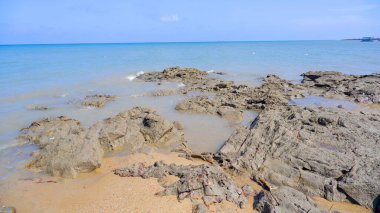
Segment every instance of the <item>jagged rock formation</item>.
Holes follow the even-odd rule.
[[[19,138],[38,145],[41,150],[33,156],[33,160],[29,163],[29,167],[39,169],[53,175],[72,178],[76,176],[78,172],[88,172],[100,167],[104,151],[110,151],[117,147],[122,147],[128,151],[133,152],[140,150],[147,146],[155,147],[166,146],[175,150],[187,153],[190,151],[184,138],[183,132],[177,129],[177,124],[166,120],[160,116],[153,110],[146,108],[136,107],[126,112],[120,113],[114,117],[106,119],[95,124],[91,127],[87,129],[82,126],[79,121],[62,116],[57,118],[50,119],[46,119],[32,123],[28,128],[23,129]]]
[[[338,72],[332,72],[313,71],[302,74],[303,78],[303,85],[313,89],[312,92],[318,95],[329,96],[333,97],[338,95],[363,103],[380,103],[380,74],[364,75],[348,75]]]
[[[378,153],[380,149],[380,116],[376,114],[365,114],[340,110],[317,108],[303,108],[295,106],[278,106],[261,112],[250,128],[242,127],[236,131],[219,151],[220,163],[240,171],[247,171],[252,174],[253,179],[259,182],[264,180],[275,186],[289,186],[301,191],[310,196],[321,196],[334,201],[348,201],[359,204],[368,208],[373,208],[373,201],[378,195],[380,191],[380,157]]]
[[[219,203],[225,200],[232,202],[239,206],[241,208],[243,208],[247,200],[247,196],[251,195],[253,191],[252,187],[246,186],[240,188],[235,184],[230,175],[224,172],[219,166],[201,165],[196,165],[180,166],[173,164],[168,165],[162,162],[156,162],[154,165],[146,166],[142,163],[126,168],[114,170],[114,173],[122,177],[128,177],[157,178],[160,183],[165,176],[172,175],[179,177],[181,179],[170,185],[162,185],[166,189],[159,195],[176,195],[179,200],[187,198],[195,200],[199,199],[203,200],[204,204],[208,206],[214,203]]]
[[[105,106],[108,103],[115,100],[116,98],[115,96],[109,95],[102,95],[97,94],[93,95],[88,95],[82,100],[82,104],[83,106],[94,107],[100,108]]]

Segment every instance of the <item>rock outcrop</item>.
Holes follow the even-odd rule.
[[[333,97],[338,95],[363,103],[380,103],[380,74],[364,75],[348,75],[338,72],[332,72],[313,71],[302,74],[303,78],[303,85],[313,89],[312,92],[318,95],[321,95],[329,97]]]
[[[316,203],[312,199],[301,192],[294,189],[286,186],[282,186],[277,189],[270,191],[272,192],[266,191],[262,191],[254,197],[254,202],[253,207],[258,211],[262,213],[275,213],[290,212],[303,213],[308,212],[310,213],[325,212],[319,209],[318,210]]]
[[[171,122],[158,115],[156,111],[148,108],[136,107],[128,111],[120,113],[114,117],[98,122],[92,126],[89,130],[93,134],[97,135],[100,143],[104,149],[110,151],[118,147],[123,147],[128,150],[135,151],[142,148],[146,145],[159,146],[175,146],[172,148],[183,150],[188,150],[187,144],[184,138],[183,131],[179,130],[177,122]]]
[[[219,166],[203,165],[194,165],[180,166],[173,164],[168,165],[162,162],[156,162],[154,165],[146,166],[142,163],[136,164],[131,167],[115,170],[114,173],[122,177],[127,177],[158,178],[158,182],[162,182],[163,178],[169,175],[176,176],[181,179],[170,185],[162,185],[166,189],[158,195],[176,195],[179,200],[187,198],[194,200],[202,200],[206,206],[226,200],[235,204],[242,208],[244,207],[248,197],[254,190],[248,186],[244,186],[243,189],[237,186],[232,179],[231,176],[224,172]]]
[[[29,163],[29,167],[39,169],[56,176],[60,176],[70,178],[75,177],[78,172],[88,172],[100,167],[103,155],[103,151],[95,135],[88,134],[88,131],[76,120],[75,120],[63,116],[51,119],[46,119],[32,123],[28,128],[23,129],[20,138],[22,139],[38,145],[41,149],[39,153],[35,154],[33,160]]]
[[[150,92],[149,92],[145,95],[148,96],[170,96],[175,94],[175,91],[173,90],[158,90]]]
[[[116,98],[115,96],[109,95],[102,95],[96,94],[94,95],[88,95],[83,99],[82,104],[84,106],[100,108],[105,106],[108,103],[115,100]]]
[[[147,108],[135,107],[135,108],[99,122],[87,129],[82,126],[79,121],[72,119],[63,116],[51,119],[46,119],[32,123],[28,128],[23,129],[19,138],[38,145],[41,150],[35,154],[33,160],[29,163],[29,167],[39,169],[55,176],[59,176],[71,178],[75,177],[78,172],[88,172],[100,167],[104,151],[110,151],[118,147],[123,147],[126,151],[135,152],[147,147],[160,147],[165,146],[172,150],[178,151],[188,154],[190,150],[184,138],[183,132],[176,127],[179,125],[174,122],[170,122],[159,115],[153,110]]]
[[[195,68],[183,68],[176,66],[178,67],[172,67],[165,69],[161,72],[153,72],[145,73],[137,77],[137,78],[147,82],[173,81],[183,82],[184,84],[188,85],[192,85],[205,83],[209,81],[211,79],[207,78],[208,73],[203,71],[201,71]]]
[[[315,108],[303,108],[295,106],[276,106],[260,113],[250,128],[244,127],[236,130],[219,152],[219,162],[230,168],[251,173],[254,180],[260,182],[264,180],[273,188],[280,186],[288,186],[298,190],[310,196],[321,196],[334,201],[348,201],[373,209],[373,201],[380,193],[380,156],[378,152],[380,148],[380,116],[376,114],[366,114],[335,109]]]
[[[303,93],[307,92],[303,88],[303,87],[281,79],[277,76],[273,75],[269,75],[265,79],[263,84],[258,87],[251,87],[244,85],[236,85],[231,82],[227,83],[219,83],[209,87],[193,87],[188,90],[194,90],[216,94],[211,97],[209,96],[198,96],[187,99],[177,104],[176,110],[181,111],[215,114],[227,118],[231,115],[235,118],[239,118],[243,110],[261,110],[271,106],[283,106],[288,105],[288,101],[295,98],[303,97]]]

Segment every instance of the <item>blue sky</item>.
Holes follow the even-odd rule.
[[[189,41],[225,41],[248,40],[297,40],[320,39],[336,39],[369,36],[375,36],[380,37],[380,0],[318,0],[314,1],[296,0],[197,0],[75,0],[0,0],[0,44],[31,43],[83,43],[106,42],[146,42]]]

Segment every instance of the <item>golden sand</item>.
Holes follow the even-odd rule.
[[[138,162],[144,162],[148,165],[162,159],[165,163],[175,163],[179,165],[200,164],[206,162],[200,161],[190,161],[179,157],[174,153],[167,154],[153,153],[151,154],[135,154],[124,157],[115,156],[106,158],[103,161],[102,167],[94,172],[80,175],[78,179],[65,179],[46,177],[41,179],[25,180],[15,180],[4,186],[0,193],[1,201],[2,205],[15,206],[18,213],[30,213],[75,212],[173,212],[192,212],[192,204],[190,200],[186,199],[179,202],[175,196],[155,196],[155,193],[162,191],[163,189],[155,178],[145,179],[138,177],[120,177],[112,173],[114,169],[128,166]],[[243,210],[238,208],[235,204],[228,202],[224,202],[217,205],[211,206],[209,210],[212,212],[253,212],[252,207],[248,206]],[[167,177],[167,183],[175,181],[177,177]],[[252,203],[252,197],[249,202]]]

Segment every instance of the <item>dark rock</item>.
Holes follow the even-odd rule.
[[[380,156],[376,150],[380,150],[380,114],[361,114],[357,112],[348,112],[336,109],[312,108],[303,108],[295,106],[278,106],[277,108],[267,109],[260,113],[250,128],[246,127],[239,128],[219,151],[221,165],[241,171],[247,171],[251,173],[255,181],[265,180],[275,186],[288,186],[298,190],[309,196],[319,196],[336,201],[348,201],[373,209],[373,201],[380,190]]]
[[[159,182],[167,175],[173,175],[181,178],[175,183],[168,186],[162,186],[166,189],[159,195],[176,195],[179,200],[187,198],[194,199],[202,199],[205,205],[209,205],[221,202],[225,200],[232,202],[241,207],[243,207],[247,199],[243,192],[243,190],[234,183],[230,175],[226,174],[219,166],[197,165],[180,166],[173,164],[168,165],[162,162],[157,162],[153,165],[148,167],[141,163],[128,168],[118,169],[114,171],[115,174],[124,177],[158,178]]]
[[[103,155],[103,151],[95,135],[89,134],[87,130],[76,120],[75,120],[63,116],[51,119],[46,119],[32,123],[28,128],[23,129],[19,138],[38,145],[41,149],[39,153],[35,155],[33,160],[29,164],[29,168],[36,168],[47,172],[55,176],[59,176],[71,178],[75,177],[78,172],[88,172],[100,167]]]
[[[312,212],[325,212],[319,209],[318,210],[316,203],[310,198],[306,196],[301,192],[289,187],[283,186],[270,192],[266,191],[262,191],[255,196],[254,203],[254,208],[262,213],[271,213],[294,212],[301,213]]]
[[[316,71],[313,71],[302,74],[303,78],[303,85],[311,89],[316,87],[316,90],[311,90],[311,93],[314,93],[318,95],[329,96],[335,96],[339,95],[345,97],[347,97],[358,102],[365,103],[380,103],[380,74],[364,75],[348,75],[338,72],[326,71],[328,72]]]
[[[91,95],[85,96],[85,97],[82,102],[83,107],[84,106],[95,107],[99,108],[104,107],[107,103],[115,100],[117,98],[114,96],[108,95],[104,95],[94,94],[96,95]]]
[[[136,107],[128,111],[120,113],[114,117],[106,119],[95,124],[87,129],[82,126],[80,122],[63,116],[51,119],[46,119],[32,123],[28,128],[23,129],[19,139],[36,144],[40,147],[41,151],[33,156],[33,160],[29,163],[29,167],[39,169],[47,172],[53,175],[71,178],[75,177],[78,172],[88,172],[100,167],[104,151],[110,151],[118,147],[123,147],[126,151],[135,152],[148,146],[153,147],[168,147],[173,150],[185,153],[187,155],[191,152],[184,138],[183,131],[177,129],[173,122],[170,122],[159,115],[153,110],[146,108]]]
[[[29,106],[28,109],[31,110],[48,110],[49,108],[49,107],[41,105],[37,105],[33,106]]]

